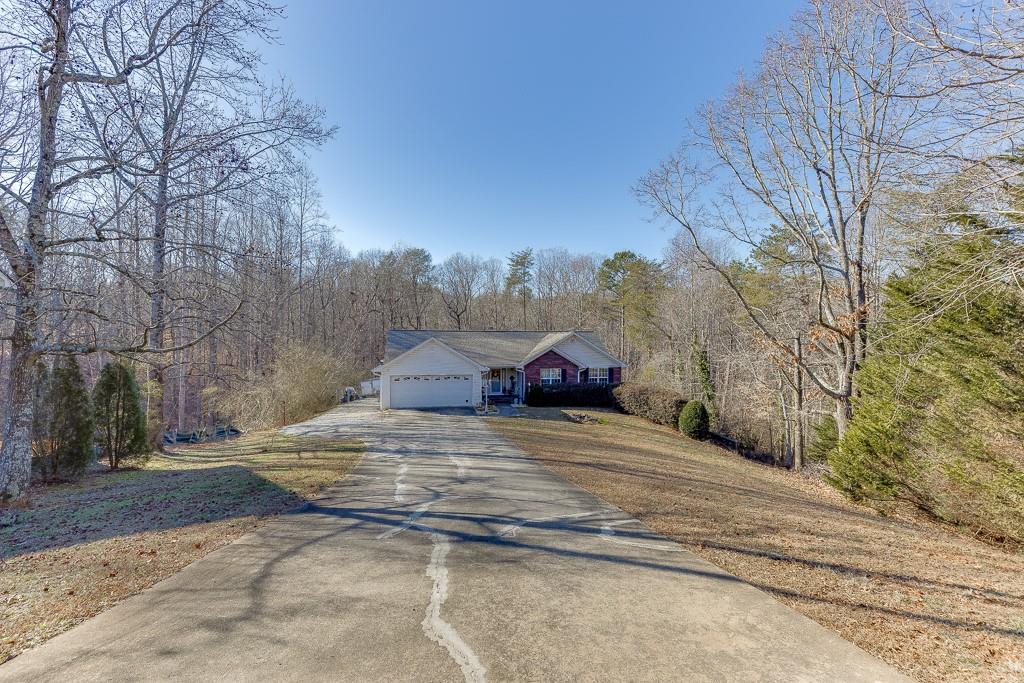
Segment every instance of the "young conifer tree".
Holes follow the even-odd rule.
[[[74,356],[64,356],[55,366],[51,374],[44,369],[37,371],[36,399],[41,405],[42,410],[34,425],[38,442],[42,447],[39,454],[44,476],[50,479],[76,478],[84,473],[93,455],[93,441],[94,427],[91,400],[78,364]]]
[[[97,434],[100,447],[112,469],[118,469],[127,460],[138,458],[149,452],[144,412],[140,405],[138,388],[133,372],[121,362],[111,362],[104,366],[93,393],[97,425]]]

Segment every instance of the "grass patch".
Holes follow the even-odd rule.
[[[230,441],[182,448],[167,456],[155,455],[143,467],[134,470],[96,472],[78,482],[33,490],[28,505],[16,511],[16,523],[0,528],[0,662],[67,629],[123,599],[176,572],[189,563],[256,527],[264,518],[292,509],[345,475],[364,450],[358,442],[292,436],[273,431],[248,434]]]
[[[748,461],[709,444],[695,442],[670,429],[633,416],[576,409],[600,419],[599,423],[578,424],[565,420],[558,409],[529,409],[521,418],[494,418],[488,424],[552,470],[640,519],[652,529],[670,537],[719,566],[767,592],[923,683],[942,681],[1019,681],[1024,673],[1024,579],[1020,571],[1023,555],[1006,552],[923,520],[887,518],[846,501],[829,486],[811,478]]]

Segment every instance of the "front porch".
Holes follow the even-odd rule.
[[[504,368],[492,368],[485,374],[484,391],[488,403],[510,403],[523,400],[523,372],[511,366]]]

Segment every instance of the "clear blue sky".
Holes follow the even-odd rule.
[[[425,247],[439,260],[460,249],[498,257],[525,246],[605,253],[628,249],[659,257],[669,235],[648,221],[648,211],[632,196],[631,185],[681,141],[687,119],[702,101],[722,93],[739,70],[752,67],[768,34],[782,28],[801,3],[796,0],[620,1],[361,0],[357,1],[291,0],[279,34],[280,44],[264,49],[268,69],[288,76],[303,97],[325,106],[329,121],[340,126],[337,138],[311,157],[332,223],[339,228],[341,241],[354,252],[399,243]]]

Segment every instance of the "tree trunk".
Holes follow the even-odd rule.
[[[620,335],[619,359],[625,359],[625,335],[624,312],[625,308],[624,305],[620,305],[620,313],[619,328]]]
[[[850,397],[846,396],[835,399],[836,407],[835,412],[837,432],[837,436],[841,440],[847,432],[850,420],[852,416],[852,403]]]
[[[152,349],[163,348],[166,331],[165,309],[166,289],[165,277],[166,261],[166,235],[167,221],[169,170],[166,166],[166,151],[168,147],[164,145],[165,155],[158,173],[158,182],[155,200],[151,271],[153,287],[150,297],[150,336],[148,346]],[[165,371],[165,359],[159,355],[154,358],[148,374],[150,390],[149,439],[154,448],[162,450],[163,432],[166,426],[164,411]]]
[[[784,465],[791,463],[793,455],[793,430],[788,401],[787,394],[784,383],[780,388],[779,397],[781,413],[782,439],[780,453],[780,457],[776,459],[776,463],[780,461]]]
[[[795,341],[795,350],[796,358],[794,384],[796,410],[794,426],[792,469],[799,472],[802,468],[804,459],[805,441],[804,418],[804,393],[802,364],[803,360],[801,339],[798,335]]]
[[[208,375],[205,386],[216,386],[220,381],[218,362],[219,345],[218,338],[218,334],[214,333],[209,335],[208,340]],[[210,427],[214,427],[217,417],[211,403],[204,398],[200,400],[204,402],[203,409],[207,412],[206,424]]]
[[[27,492],[31,477],[31,447],[34,404],[32,394],[33,370],[36,357],[32,349],[32,341],[25,315],[31,314],[30,307],[19,305],[11,342],[10,377],[4,392],[5,403],[7,410],[3,423],[2,440],[0,447],[0,503],[20,498]]]
[[[71,10],[70,0],[61,0],[53,4],[51,18],[54,26],[52,60],[48,68],[39,70],[37,90],[39,113],[39,155],[35,166],[26,221],[26,246],[4,248],[17,278],[11,346],[11,361],[9,382],[4,393],[7,411],[4,419],[0,449],[0,502],[20,498],[28,491],[31,474],[31,438],[34,407],[32,397],[33,367],[38,355],[35,345],[38,338],[39,322],[36,309],[38,280],[45,256],[46,221],[53,196],[53,176],[57,158],[56,141],[57,120],[63,97],[64,80],[69,55],[68,38]]]

